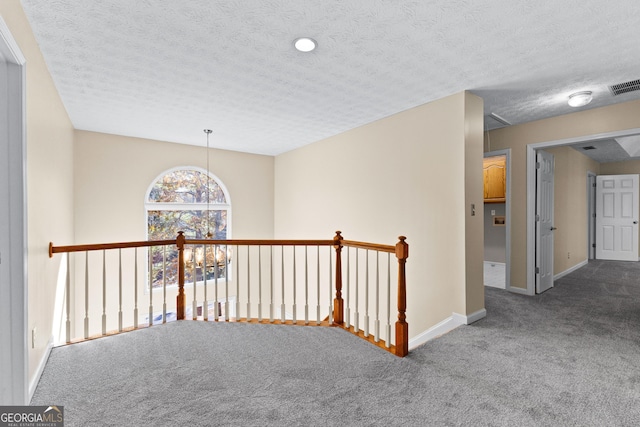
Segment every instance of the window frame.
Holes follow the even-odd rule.
[[[150,194],[156,183],[164,177],[177,171],[196,171],[205,174],[211,179],[215,181],[222,191],[225,197],[226,203],[208,203],[208,211],[221,210],[226,211],[226,239],[232,239],[232,204],[228,189],[220,178],[206,169],[201,167],[193,166],[178,166],[163,171],[152,180],[145,193],[144,202],[144,216],[145,238],[149,241],[149,211],[207,211],[207,203],[183,203],[161,202],[153,202],[149,201]],[[144,286],[146,294],[150,289],[156,292],[161,292],[163,287]],[[204,286],[204,281],[195,281],[195,286]],[[166,288],[177,288],[177,284],[168,284]],[[185,288],[193,286],[193,282],[185,283]],[[194,237],[184,235],[188,239]],[[146,271],[147,277],[150,272]]]

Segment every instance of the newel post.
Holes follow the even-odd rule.
[[[185,239],[183,231],[179,231],[176,239],[176,243],[178,250],[178,292],[176,306],[177,316],[177,320],[183,320],[185,317],[185,308],[186,296],[184,291],[185,273],[184,253]]]
[[[341,235],[341,231],[336,231],[336,234],[333,239],[336,253],[336,274],[335,278],[336,294],[333,307],[333,322],[340,325],[344,323],[344,302],[342,296],[342,264],[341,260],[342,242],[343,238]]]
[[[408,354],[408,325],[406,321],[406,275],[405,270],[406,260],[409,256],[408,251],[408,244],[405,242],[406,236],[400,236],[399,241],[396,245],[395,251],[398,262],[398,319],[395,325],[396,329],[395,338],[395,350],[397,356],[403,357]]]

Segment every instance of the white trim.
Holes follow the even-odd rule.
[[[505,289],[509,291],[511,290],[511,268],[510,270],[511,262],[511,189],[512,185],[511,180],[511,148],[498,150],[484,153],[484,157],[488,157],[502,155],[506,156],[506,184],[505,207],[505,224],[506,228],[505,245]]]
[[[145,209],[145,217],[144,217],[146,233],[148,239],[148,230],[147,223],[149,210],[207,210],[207,206],[212,210],[217,210],[226,211],[227,229],[227,239],[232,239],[232,204],[229,192],[222,180],[214,174],[201,167],[193,166],[179,166],[166,170],[154,178],[148,187],[145,193],[144,203]],[[222,190],[225,196],[226,204],[214,203],[193,203],[189,204],[185,203],[163,203],[149,202],[150,193],[157,181],[166,175],[181,170],[194,170],[206,174],[217,183]]]
[[[585,260],[580,263],[562,272],[555,275],[554,276],[554,281],[559,279],[575,271],[588,264],[588,260]]]
[[[551,147],[567,145],[598,140],[622,137],[636,134],[640,134],[640,128],[628,129],[570,138],[530,144],[527,145],[526,150],[527,159],[526,163],[527,173],[527,204],[526,208],[527,212],[527,275],[527,295],[535,295],[535,186],[535,151],[539,149]]]
[[[409,350],[411,350],[429,341],[439,337],[457,328],[462,325],[468,325],[482,319],[482,318],[486,317],[486,309],[482,309],[467,316],[453,312],[451,316],[445,319],[432,327],[410,339],[408,344]]]
[[[38,384],[49,358],[52,348],[54,347],[53,342],[53,336],[51,336],[47,344],[46,348],[45,353],[39,363],[35,373],[29,385],[29,402],[32,399]]]
[[[512,287],[508,290],[510,290],[510,292],[523,295],[530,295],[527,289],[515,287]]]
[[[193,166],[178,166],[166,170],[154,178],[145,193],[145,198],[144,200],[145,204],[156,204],[155,202],[149,202],[149,197],[152,190],[156,182],[164,176],[179,170],[195,170],[199,172],[207,174],[211,178],[219,185],[225,195],[226,203],[227,206],[231,206],[231,202],[229,193],[226,187],[220,178],[206,169],[201,167]],[[216,204],[219,206],[224,206],[224,204]],[[216,205],[215,203],[210,203],[210,205]],[[161,204],[163,203],[156,203]]]
[[[486,309],[482,309],[468,315],[459,314],[454,312],[452,316],[456,321],[461,323],[467,325],[471,324],[486,317]]]
[[[8,215],[0,226],[3,230],[8,225],[8,236],[0,250],[7,251],[2,254],[2,267],[10,279],[9,285],[0,287],[0,310],[5,316],[0,323],[2,334],[6,338],[0,351],[0,375],[3,379],[0,385],[0,405],[27,405],[29,400],[28,385],[29,370],[28,351],[28,325],[27,236],[26,143],[26,93],[25,84],[26,80],[25,59],[3,19],[0,16],[0,60],[6,63],[6,81],[0,84],[7,84],[7,97],[0,102],[6,102],[6,109],[0,108],[6,116],[2,118],[2,126],[6,126],[5,141],[0,141],[1,155],[7,163],[5,171],[8,182],[2,184],[8,187],[8,200],[1,200],[2,203],[8,202],[6,211]]]
[[[431,340],[439,337],[451,331],[464,324],[457,319],[451,316],[425,331],[410,339],[408,344],[409,350],[411,350]]]
[[[596,198],[594,194],[597,174],[588,170],[587,173],[587,241],[587,260],[595,259],[595,202]]]
[[[3,41],[0,44],[0,50],[7,56],[11,59],[13,59],[15,64],[22,66],[26,65],[26,60],[19,47],[8,28],[4,20],[0,16],[0,41]]]

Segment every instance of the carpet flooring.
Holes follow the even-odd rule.
[[[31,404],[36,405],[65,405],[65,426],[578,426],[640,426],[640,263],[595,261],[555,282],[555,288],[533,298],[486,287],[486,318],[471,325],[463,326],[414,350],[402,360],[337,328],[304,327],[180,321],[98,340],[53,349]]]

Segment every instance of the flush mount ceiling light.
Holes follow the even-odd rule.
[[[583,91],[579,92],[573,94],[569,96],[568,104],[572,107],[580,107],[589,104],[592,100],[592,91]]]
[[[302,37],[300,38],[299,38],[294,41],[294,45],[297,50],[301,52],[309,52],[313,51],[316,47],[317,45],[316,41],[310,38],[306,37]]]

